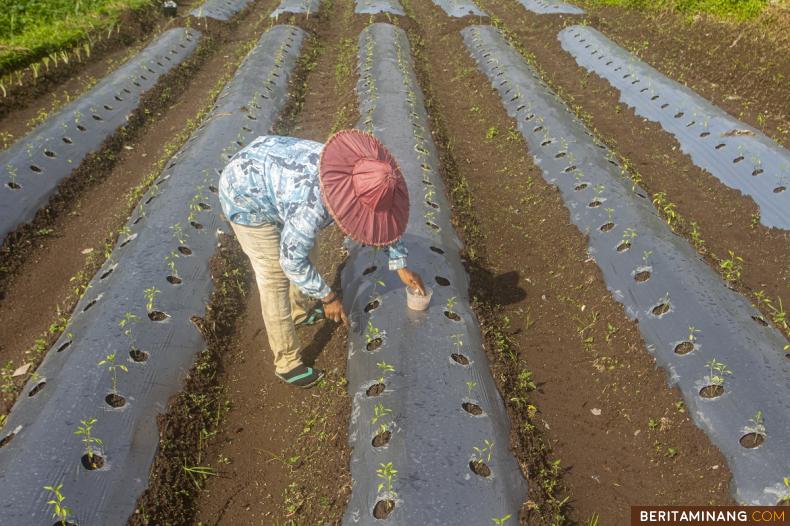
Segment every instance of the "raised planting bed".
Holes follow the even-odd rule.
[[[139,105],[142,95],[156,84],[159,78],[190,56],[201,37],[200,32],[175,27],[163,33],[137,55],[113,72],[85,94],[56,113],[0,154],[3,178],[0,194],[0,241],[21,225],[31,221],[38,210],[45,206],[56,192],[59,184],[75,170],[87,155],[98,150],[107,139],[126,123],[128,117]]]
[[[774,505],[787,492],[781,481],[790,474],[790,403],[790,360],[785,359],[783,349],[787,342],[778,331],[762,322],[758,312],[743,297],[725,286],[720,277],[707,266],[684,239],[670,232],[640,188],[623,176],[613,153],[593,139],[591,134],[570,112],[515,49],[511,48],[498,30],[485,26],[472,26],[462,31],[467,48],[499,93],[508,114],[513,117],[545,179],[559,188],[575,225],[589,237],[589,252],[598,264],[610,291],[636,321],[649,351],[668,373],[669,384],[679,386],[695,423],[706,432],[728,460],[733,476],[733,492],[738,501],[750,504]]]
[[[760,208],[760,222],[766,226],[790,230],[790,152],[757,130],[729,115],[690,89],[670,79],[622,48],[594,29],[586,26],[571,26],[561,31],[558,37],[563,48],[571,54],[580,66],[598,75],[620,91],[620,100],[634,109],[637,114],[659,124],[676,138],[681,148],[696,165],[710,173],[726,185],[752,198]]]
[[[365,29],[359,39],[360,79],[357,86],[361,116],[358,126],[375,134],[393,153],[406,177],[411,201],[409,225],[403,239],[409,250],[408,265],[420,273],[434,291],[427,311],[408,310],[405,289],[394,273],[387,270],[387,259],[383,252],[351,243],[349,259],[343,271],[344,301],[352,320],[347,375],[353,400],[350,440],[353,450],[351,464],[353,487],[343,524],[378,524],[383,518],[394,524],[491,524],[493,518],[516,517],[527,493],[526,483],[509,448],[509,419],[490,373],[477,321],[467,301],[468,279],[459,258],[460,243],[450,223],[450,209],[438,170],[439,164],[421,94],[412,65],[409,43],[403,30],[388,24],[374,24]]]
[[[402,16],[406,15],[398,0],[356,0],[355,11],[356,14],[365,14],[374,15],[380,13],[387,13]]]
[[[586,14],[584,10],[571,4],[557,0],[518,0],[518,2],[530,11],[539,14],[561,14],[582,15]]]
[[[466,16],[488,16],[471,0],[433,0],[433,3],[438,6],[446,12],[449,17],[462,18]]]
[[[276,18],[285,13],[294,14],[303,14],[308,15],[317,13],[320,7],[321,0],[282,0],[279,6],[271,13],[270,17]]]
[[[263,36],[219,97],[210,117],[172,159],[136,210],[108,260],[89,285],[66,328],[16,402],[0,438],[0,486],[4,487],[3,525],[52,524],[45,485],[62,485],[61,492],[74,513],[72,521],[82,524],[125,524],[147,483],[150,466],[159,442],[157,415],[165,411],[168,400],[179,390],[183,377],[205,345],[199,327],[211,287],[209,261],[217,245],[217,232],[223,225],[215,189],[217,175],[230,156],[252,138],[268,132],[287,98],[288,81],[306,33],[292,26],[275,26]],[[79,436],[74,436],[82,420],[95,418],[90,435],[104,442],[92,445],[102,461],[91,464],[81,460],[87,454]]]
[[[239,12],[251,4],[255,0],[206,0],[205,2],[190,12],[190,16],[201,18],[205,17],[223,21],[227,21],[234,17]]]

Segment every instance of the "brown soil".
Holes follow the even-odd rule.
[[[246,303],[245,316],[225,354],[222,382],[226,389],[230,410],[208,453],[209,462],[218,462],[220,475],[209,480],[197,504],[198,524],[339,524],[351,486],[347,432],[351,404],[344,377],[347,344],[345,330],[328,321],[298,330],[306,359],[327,371],[326,379],[310,390],[298,390],[276,379],[261,315],[258,296],[254,288]],[[354,0],[335,0],[322,3],[322,12],[310,17],[309,26],[316,33],[308,49],[304,49],[300,69],[303,75],[294,82],[289,109],[274,131],[324,142],[333,128],[351,127],[356,120],[354,93],[357,27],[352,18]],[[334,289],[338,288],[341,234],[332,228],[321,236],[318,266],[323,275],[335,279]],[[340,92],[331,97],[326,94],[336,83],[336,65],[343,57],[343,45],[353,48],[351,72],[339,78]]]
[[[451,356],[454,361],[460,364],[465,366],[469,364],[469,359],[464,355],[457,353],[453,353]]]
[[[650,279],[651,275],[652,274],[648,271],[641,271],[639,272],[638,272],[634,275],[634,279],[638,282],[644,282]]]
[[[89,454],[84,454],[81,458],[81,462],[83,467],[87,470],[95,470],[100,469],[104,466],[105,462],[104,458],[100,455],[93,453],[92,457],[87,455]]]
[[[395,502],[391,500],[381,500],[383,501],[378,501],[374,507],[373,514],[376,519],[385,519],[391,514],[395,507]]]
[[[724,387],[720,385],[710,385],[703,387],[700,391],[700,395],[704,398],[715,398],[719,397],[723,395],[725,391]]]
[[[764,290],[771,300],[790,297],[790,232],[766,228],[752,220],[759,209],[751,199],[726,186],[713,176],[693,165],[690,158],[682,153],[676,140],[657,124],[645,121],[619,101],[619,92],[597,76],[577,66],[575,60],[561,48],[556,34],[563,26],[580,23],[580,17],[535,16],[522,9],[515,9],[508,0],[480,0],[483,7],[503,20],[505,26],[535,59],[545,77],[612,149],[624,158],[633,173],[637,173],[650,196],[664,191],[681,217],[674,229],[690,238],[694,222],[704,242],[696,247],[714,269],[719,270],[718,259],[726,257],[730,250],[744,259],[744,269],[737,288],[755,302],[752,292]],[[680,17],[666,12],[645,14],[634,10],[588,6],[590,24],[670,77],[687,85],[728,112],[774,137],[786,147],[790,146],[790,84],[785,81],[790,75],[790,53],[778,49],[790,50],[790,43],[777,24],[770,25],[780,43],[765,37],[765,28],[720,23],[703,17],[691,23]],[[758,305],[769,319],[771,310]]]
[[[467,402],[462,403],[462,408],[467,412],[475,416],[479,416],[483,414],[482,408],[478,405],[474,403]]]
[[[105,402],[110,406],[114,408],[118,408],[122,407],[127,403],[124,397],[120,395],[115,393],[110,393],[105,398]]]
[[[714,504],[733,503],[728,492],[729,475],[724,458],[687,416],[678,391],[667,387],[665,372],[657,370],[634,324],[607,290],[598,267],[588,258],[586,239],[571,222],[557,190],[543,181],[522,140],[503,133],[514,125],[487,81],[468,54],[458,32],[466,22],[451,21],[428,2],[404,1],[419,27],[409,33],[413,45],[420,41],[418,63],[433,121],[433,134],[441,149],[447,187],[454,202],[454,220],[466,246],[464,254],[472,278],[471,291],[483,328],[494,374],[508,406],[512,424],[511,445],[530,483],[530,494],[523,511],[523,524],[563,524],[569,521],[585,521],[597,512],[602,524],[620,524],[629,519],[630,505],[683,503]],[[519,374],[532,370],[539,389],[527,395]],[[649,419],[666,419],[661,431],[648,429]],[[508,2],[501,15],[513,20],[517,7]],[[493,140],[484,139],[491,126],[501,131]],[[567,491],[571,494],[570,507],[560,504]],[[617,329],[607,336],[608,324]],[[501,2],[481,2],[488,7]]]
[[[372,443],[373,447],[381,447],[389,443],[392,433],[389,431],[385,431],[378,434],[373,438]]]
[[[143,103],[126,128],[107,141],[101,151],[89,157],[61,187],[61,194],[53,199],[47,209],[40,211],[32,225],[20,229],[3,242],[0,273],[0,364],[38,362],[43,356],[37,349],[45,350],[54,342],[78,299],[81,288],[95,273],[104,261],[104,249],[116,242],[117,231],[126,221],[137,201],[129,196],[151,174],[159,173],[164,162],[187,137],[178,137],[181,132],[201,117],[200,113],[210,108],[210,95],[216,84],[241,59],[247,43],[256,40],[263,23],[251,14],[201,43],[191,59],[165,76],[155,89],[144,97]],[[0,395],[0,415],[9,411],[15,397],[11,392]],[[17,388],[26,379],[19,378]]]
[[[381,383],[376,383],[368,388],[366,391],[367,396],[379,396],[384,392],[386,388],[385,384]]]
[[[765,440],[765,435],[756,433],[748,433],[741,437],[739,441],[742,447],[749,449],[759,447]]]
[[[682,342],[676,346],[674,351],[676,354],[683,355],[690,353],[694,350],[694,345],[690,342],[686,341]]]
[[[489,477],[491,474],[491,469],[485,462],[472,460],[469,464],[470,469],[479,476],[484,477]]]

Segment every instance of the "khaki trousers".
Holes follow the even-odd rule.
[[[243,250],[250,260],[255,275],[260,297],[262,314],[277,373],[286,373],[301,364],[301,345],[296,334],[295,325],[306,318],[311,304],[314,300],[304,294],[286,277],[279,263],[280,251],[280,232],[274,225],[246,226],[231,223],[232,227]],[[310,254],[310,259],[314,264],[317,259],[317,242]]]

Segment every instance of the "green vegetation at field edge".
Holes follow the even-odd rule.
[[[153,4],[155,0],[0,0],[0,72],[6,73],[29,64],[53,53],[69,49],[86,41],[95,33],[110,28],[117,24],[122,14],[129,10],[136,10]]]
[[[760,14],[769,4],[769,0],[583,0],[590,5],[608,5],[644,9],[670,9],[688,16],[693,16],[700,13],[709,14],[721,18],[740,21],[751,20]]]

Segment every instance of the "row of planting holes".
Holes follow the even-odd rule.
[[[146,362],[149,356],[147,352],[132,348],[129,353],[131,359],[137,363]],[[122,407],[125,403],[125,399],[117,394],[111,394],[104,398],[106,402],[113,407]],[[0,439],[0,449],[8,444],[22,428],[17,428]],[[46,380],[42,380],[27,393],[30,398],[36,395],[46,386]],[[154,311],[148,315],[154,321],[164,321],[169,315],[160,311]],[[183,256],[192,256],[192,250],[184,244],[177,248]],[[69,348],[73,340],[69,339],[60,345],[55,351],[59,353]],[[84,307],[82,312],[86,312],[100,300],[103,295],[99,295]],[[106,279],[116,269],[117,263],[100,275],[100,280]],[[119,245],[123,248],[136,238],[137,234],[133,233]],[[183,281],[173,276],[167,276],[167,281],[175,286]],[[98,469],[98,467],[90,466],[87,460],[83,458],[83,465],[88,469]],[[200,203],[202,210],[211,210],[210,204]],[[242,130],[246,133],[253,133],[252,129],[242,125]],[[199,230],[203,228],[202,224],[193,222],[192,226]],[[212,193],[217,193],[217,188],[213,185],[208,187]],[[159,185],[167,179],[169,174],[155,183]],[[143,216],[139,216],[132,224],[137,224],[142,220]],[[157,196],[151,196],[144,203],[149,203]],[[290,48],[291,38],[284,47]],[[176,162],[169,164],[168,169],[172,169]],[[437,282],[444,278],[437,277]],[[242,146],[238,140],[237,145]],[[217,169],[218,174],[222,173]]]
[[[674,352],[678,355],[683,356],[696,350],[700,347],[687,339],[675,345]],[[671,310],[671,303],[662,301],[650,309],[650,313],[660,319]],[[651,278],[650,266],[636,268],[632,275],[635,281],[639,283],[645,282]],[[759,446],[762,442],[762,437],[752,437],[746,434],[739,441],[742,447],[751,448]],[[714,386],[705,386],[700,391],[700,396],[707,398],[716,398],[724,394],[722,389],[710,389]],[[631,249],[631,241],[623,240],[616,248],[617,252],[623,253]],[[598,228],[604,233],[612,231],[616,225],[613,221],[608,221]],[[563,173],[569,174],[575,171],[576,167],[572,165],[564,169]],[[767,326],[766,321],[758,317],[752,318],[762,326]],[[583,183],[575,187],[576,192],[588,187],[588,183]],[[600,201],[589,202],[588,207],[593,208],[600,206]],[[564,157],[567,152],[559,152],[553,157],[558,158]],[[540,144],[544,147],[553,142],[551,139]],[[535,133],[541,131],[542,125],[533,129]],[[517,113],[526,107],[522,105],[517,108]],[[536,115],[530,114],[524,120],[529,120]],[[619,166],[613,160],[607,159],[612,165]],[[485,57],[490,56],[491,52],[486,49]],[[600,148],[605,149],[605,145],[597,144]],[[790,352],[784,355],[790,360]],[[586,135],[593,135],[585,130]],[[484,49],[479,45],[477,49]],[[498,69],[498,65],[492,69]]]
[[[764,171],[759,166],[755,166],[751,176],[760,176]],[[779,194],[783,192],[787,189],[785,185],[780,185],[773,189],[773,193]],[[732,160],[735,164],[739,163],[745,159],[744,154],[740,154]],[[714,146],[715,150],[721,150],[727,146],[726,142],[721,142]],[[574,37],[581,43],[586,42],[586,39],[581,38],[581,33],[574,33]],[[677,119],[682,118],[686,113],[681,110],[673,116]],[[653,94],[650,99],[658,104],[660,97],[658,94]],[[707,130],[700,133],[699,138],[706,138],[711,135]],[[686,126],[687,128],[697,124],[695,120],[691,120]],[[669,103],[662,103],[660,109],[666,109],[670,106]],[[595,49],[589,53],[592,55],[599,53],[600,49]],[[605,63],[606,66],[611,66],[615,62],[611,60]],[[597,60],[602,60],[607,57],[601,53]],[[648,92],[649,88],[641,88],[640,93]],[[630,83],[633,85],[640,83],[639,78]],[[618,66],[613,70],[616,72],[621,70],[623,66]],[[626,79],[632,75],[628,73],[622,77]],[[584,48],[589,49],[593,44],[587,44]]]
[[[4,185],[11,190],[18,190],[23,189],[21,185],[15,182],[8,182]],[[33,173],[40,174],[44,172],[44,168],[32,163],[29,167]],[[49,149],[45,148],[43,153],[46,157],[51,159],[57,157],[57,153]],[[66,144],[71,145],[74,141],[68,136],[63,136],[62,141]],[[94,120],[99,121],[104,121],[100,114],[97,112],[91,115]],[[81,132],[85,132],[89,129],[80,123],[75,126]],[[134,79],[131,84],[143,91],[141,84]],[[117,94],[113,97],[117,102],[122,102],[124,98]],[[113,111],[114,108],[108,104],[104,104],[103,108],[108,111]],[[146,66],[147,71],[153,74],[157,74],[150,66]],[[121,91],[126,94],[131,94],[130,89],[125,87]],[[164,69],[166,67],[158,60],[156,64]],[[140,78],[147,81],[149,79],[141,73]],[[164,60],[171,61],[170,56],[164,55]],[[170,54],[177,54],[178,50],[172,49]],[[182,42],[179,47],[186,50],[186,47]],[[186,40],[191,41],[192,37],[187,35]]]

